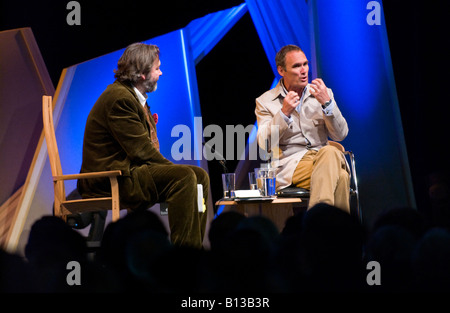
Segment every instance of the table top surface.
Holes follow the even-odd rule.
[[[273,204],[294,203],[298,203],[302,202],[302,198],[283,198],[272,197],[268,198],[243,198],[225,199],[221,199],[219,200],[214,204],[219,205],[234,205],[242,203],[269,203]]]

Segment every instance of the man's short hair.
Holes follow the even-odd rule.
[[[117,69],[113,71],[115,73],[114,77],[118,80],[122,82],[126,81],[130,82],[134,84],[138,82],[142,74],[146,75],[150,72],[152,67],[154,63],[159,57],[159,48],[155,45],[140,43],[133,43],[127,47],[122,55],[118,61]]]
[[[283,46],[277,53],[275,58],[277,69],[279,65],[280,66],[285,70],[286,70],[286,54],[292,51],[299,51],[303,52],[303,50],[299,47],[295,45],[285,45],[287,46]]]

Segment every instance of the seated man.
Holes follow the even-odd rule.
[[[122,175],[119,179],[119,189],[121,204],[131,210],[144,210],[159,202],[166,202],[168,206],[168,215],[172,242],[177,245],[185,245],[201,248],[206,226],[207,212],[199,212],[197,204],[197,184],[203,184],[203,193],[207,198],[209,189],[209,178],[207,172],[196,166],[174,164],[163,156],[159,151],[159,143],[156,134],[156,125],[157,117],[152,115],[146,101],[147,94],[156,90],[158,78],[162,75],[160,68],[159,47],[136,42],[128,46],[119,60],[115,75],[116,81],[107,87],[95,103],[88,116],[85,128],[81,172],[92,172],[108,170],[122,170]],[[109,194],[110,186],[108,179],[78,180],[78,189],[83,198]]]
[[[272,155],[272,166],[277,168],[277,174],[276,178],[277,190],[291,186],[301,187],[310,190],[309,208],[320,202],[331,204],[349,212],[349,186],[350,182],[348,168],[344,155],[336,148],[328,144],[328,137],[336,141],[344,140],[348,132],[348,126],[336,103],[332,92],[319,77],[308,84],[308,60],[301,49],[294,45],[288,45],[281,48],[276,55],[276,64],[278,72],[282,77],[276,86],[256,99],[256,106],[255,113],[257,118],[258,128],[257,138],[259,146],[263,148],[268,147]]]

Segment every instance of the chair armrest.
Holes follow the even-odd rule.
[[[84,179],[90,178],[109,177],[114,177],[121,176],[122,174],[120,170],[113,170],[111,171],[94,172],[84,173],[75,174],[61,175],[53,176],[53,181],[67,180]]]
[[[328,141],[328,144],[335,147],[336,148],[340,151],[344,153],[345,151],[345,149],[342,144],[339,143],[334,141]]]

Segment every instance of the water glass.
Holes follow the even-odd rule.
[[[255,171],[257,186],[260,191],[262,196],[275,196],[276,194],[276,169],[272,168],[256,168]]]
[[[223,186],[224,198],[234,198],[235,184],[235,173],[226,173],[222,174],[222,180]]]
[[[248,173],[249,181],[249,186],[251,190],[256,190],[258,189],[256,179],[256,173],[253,171]]]

